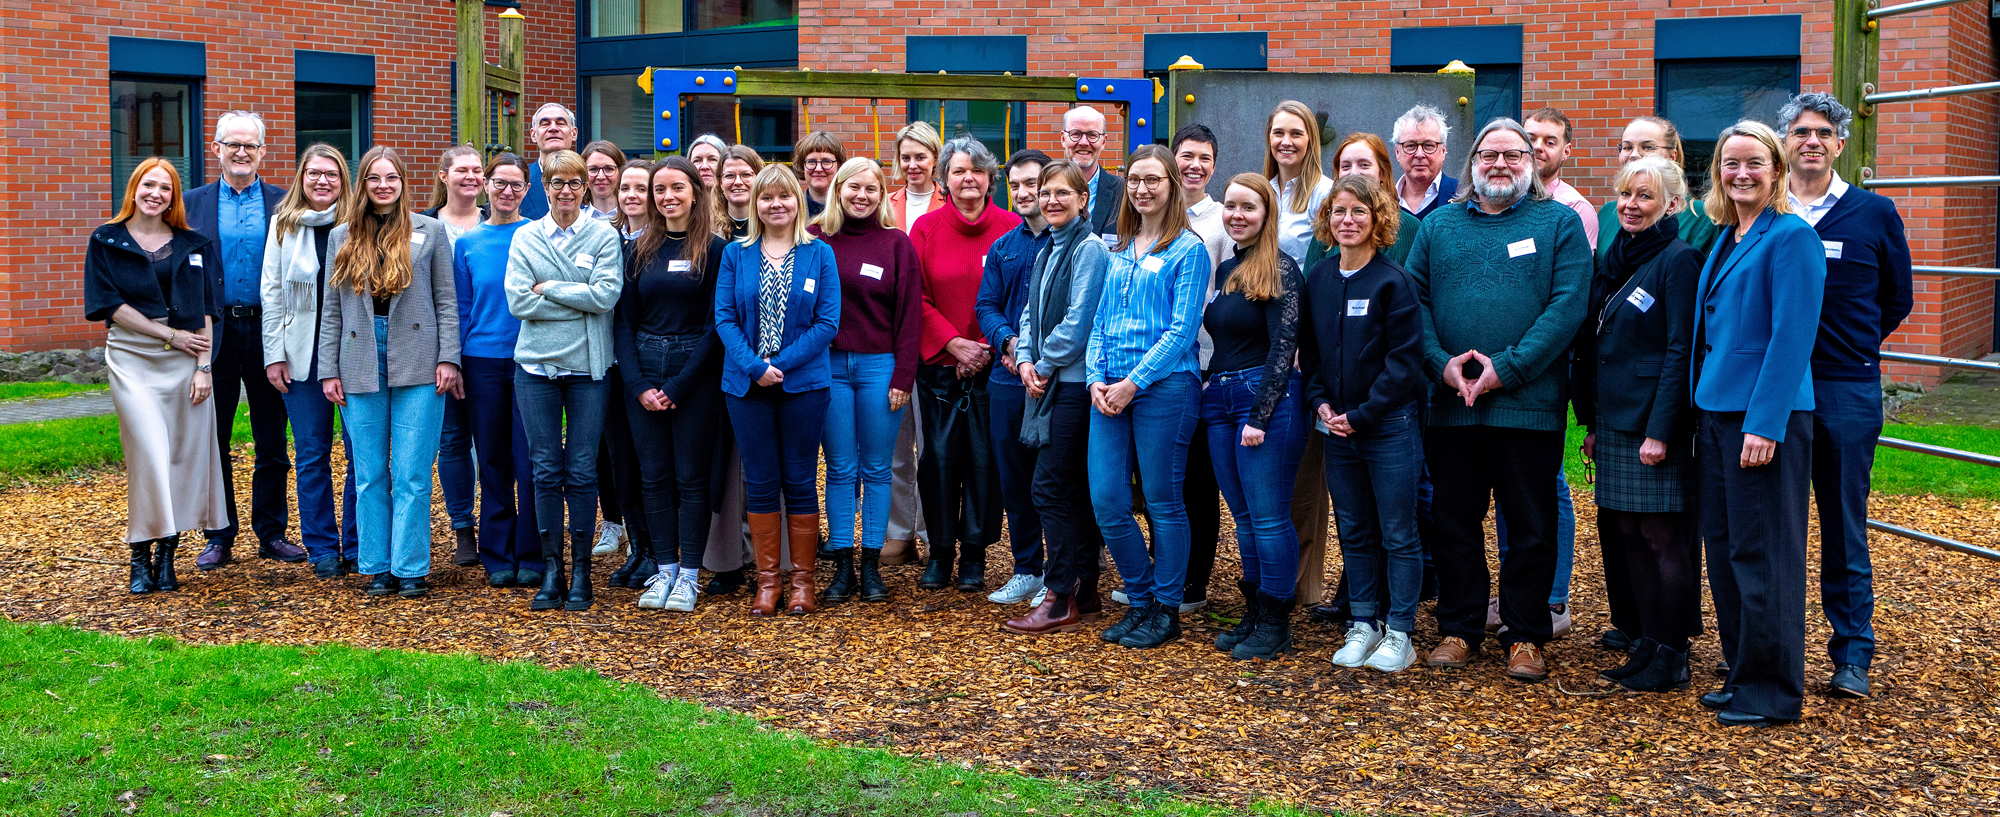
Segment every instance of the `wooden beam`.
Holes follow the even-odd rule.
[[[483,152],[487,143],[485,129],[486,71],[484,32],[485,8],[483,0],[456,0],[457,48],[456,68],[457,74],[457,102],[455,114],[457,118],[459,141],[480,146]]]
[[[736,71],[736,96],[801,97],[857,99],[922,99],[1056,102],[1075,102],[1075,78],[1012,76],[881,73],[861,74],[759,70]]]
[[[1881,112],[1864,101],[1866,94],[1879,90],[1879,22],[1867,19],[1869,0],[1835,0],[1833,12],[1832,70],[1829,77],[1833,93],[1855,116],[1842,154],[1835,162],[1835,170],[1851,183],[1858,184],[1880,171],[1875,170],[1877,125]]]

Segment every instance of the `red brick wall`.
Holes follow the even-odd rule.
[[[1565,110],[1575,123],[1576,147],[1566,178],[1596,202],[1607,196],[1618,136],[1630,118],[1654,113],[1653,27],[1655,19],[1740,14],[1802,14],[1801,89],[1830,90],[1831,4],[1820,2],[1745,2],[1741,0],[1523,3],[1492,4],[1475,0],[1346,3],[1311,7],[1274,2],[1148,4],[1143,9],[1097,0],[1061,3],[924,0],[801,0],[800,67],[818,70],[904,71],[904,37],[911,34],[1026,35],[1031,74],[1135,75],[1142,72],[1145,33],[1267,31],[1271,70],[1379,72],[1389,65],[1389,29],[1408,26],[1518,24],[1524,26],[1523,110],[1550,105]],[[1887,107],[1882,113],[1878,168],[1882,176],[1995,174],[1996,111],[1992,97],[1963,97]],[[1886,90],[1997,80],[1984,4],[1971,4],[1885,21],[1880,83]],[[1892,192],[1906,218],[1918,264],[1993,266],[1995,201],[1991,190],[1928,189]],[[1994,305],[1992,281],[1920,279],[1917,310],[1890,348],[1970,357],[1990,351]],[[872,144],[865,106],[814,101],[814,127],[838,131],[855,143]],[[1030,145],[1053,151],[1063,105],[1028,105]],[[1934,380],[1936,371],[1897,366],[1900,375]],[[1114,136],[1113,155],[1124,149]]]
[[[102,345],[102,327],[82,321],[81,270],[85,237],[116,211],[105,168],[109,168],[108,38],[116,35],[206,42],[207,66],[199,144],[211,142],[214,116],[238,108],[261,112],[268,125],[264,179],[288,186],[297,146],[293,136],[293,49],[375,54],[377,74],[373,100],[374,142],[401,150],[417,179],[411,189],[417,201],[427,197],[436,156],[449,145],[453,113],[450,72],[456,49],[455,14],[449,1],[335,3],[283,0],[250,3],[203,0],[163,3],[73,0],[59,4],[14,5],[0,42],[0,61],[8,74],[0,142],[7,217],[0,226],[0,350],[18,351]],[[551,99],[574,105],[574,3],[569,0],[526,1],[528,97],[534,104]],[[206,178],[189,186],[216,180],[218,171],[210,154]],[[497,59],[497,42],[489,41],[489,59]]]

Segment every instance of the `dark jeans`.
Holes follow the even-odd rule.
[[[1834,663],[1870,667],[1874,651],[1872,572],[1865,526],[1875,448],[1883,427],[1881,390],[1877,381],[1814,381],[1813,441],[1811,477],[1819,514],[1821,537],[1820,595],[1832,633],[1827,652]]]
[[[269,383],[264,370],[261,317],[227,317],[216,322],[212,355],[213,391],[210,399],[215,415],[229,525],[220,529],[205,531],[207,538],[233,541],[240,533],[231,445],[239,395],[248,399],[255,456],[251,486],[251,526],[260,544],[285,536],[289,523],[288,484],[291,466],[287,445],[287,413],[282,394]]]
[[[1559,467],[1564,439],[1563,431],[1539,431],[1487,426],[1433,426],[1426,432],[1425,457],[1433,480],[1434,554],[1440,589],[1436,615],[1441,636],[1461,638],[1476,649],[1483,638],[1490,575],[1486,561],[1483,523],[1492,501],[1507,504],[1511,517],[1509,554],[1500,560],[1499,583],[1500,613],[1507,630],[1499,637],[1506,645],[1525,641],[1540,646],[1552,638],[1552,621],[1546,604],[1554,582],[1557,558],[1555,482],[1548,477]]]
[[[789,394],[780,384],[768,387],[751,386],[744,397],[725,394],[724,401],[735,433],[743,471],[747,511],[751,513],[783,512],[795,515],[819,512],[817,481],[818,458],[830,396],[828,387]]]
[[[1200,384],[1192,373],[1177,371],[1139,391],[1120,414],[1108,416],[1094,410],[1090,413],[1089,478],[1093,508],[1107,548],[1117,567],[1131,605],[1153,602],[1176,609],[1183,601],[1190,544],[1190,533],[1183,489],[1187,450],[1198,424]],[[1132,475],[1137,468],[1153,541],[1149,544],[1133,515]]]
[[[296,456],[300,546],[306,549],[310,562],[317,563],[329,558],[357,559],[358,538],[354,513],[355,493],[353,468],[346,469],[340,516],[336,522],[334,495],[331,478],[331,460],[335,405],[325,397],[314,367],[304,372],[306,379],[293,381],[283,395],[292,432]],[[342,446],[351,464],[352,456],[343,425]]]
[[[1614,626],[1634,638],[1648,638],[1684,652],[1692,638],[1700,633],[1700,547],[1694,514],[1688,512],[1636,513],[1599,508],[1598,528],[1605,561],[1607,593]]]
[[[998,540],[1002,525],[1000,476],[990,433],[991,409],[985,373],[961,379],[953,366],[920,365],[915,388],[924,443],[919,458],[918,488],[930,542],[948,547],[958,543],[982,547]]]
[[[537,529],[542,534],[563,532],[565,504],[569,513],[568,530],[573,533],[591,533],[596,514],[597,486],[597,455],[609,394],[608,383],[582,374],[553,378],[529,373],[515,366],[515,395],[532,459]]]
[[[1054,404],[1050,416],[1050,442],[1037,451],[1030,491],[1048,542],[1048,568],[1045,582],[1051,593],[1075,593],[1080,579],[1093,578],[1100,574],[1099,554],[1103,544],[1091,504],[1087,462],[1091,408],[1086,384],[1078,382],[1052,382]]]
[[[439,485],[444,496],[448,517],[453,530],[471,528],[476,524],[473,488],[475,480],[473,460],[470,409],[463,400],[446,394],[443,422],[436,465]]]
[[[1041,576],[1046,571],[1043,524],[1033,501],[1031,489],[1038,452],[1020,443],[1019,434],[1026,402],[1025,386],[988,382],[988,388],[992,417],[990,425],[993,451],[998,464],[1000,493],[1006,514],[1015,574]]]
[[[1388,629],[1411,633],[1421,594],[1423,563],[1418,526],[1418,482],[1424,466],[1423,437],[1413,408],[1407,407],[1384,416],[1373,433],[1343,437],[1329,433],[1323,437],[1327,489],[1336,515],[1350,612],[1357,619],[1385,619]]]
[[[461,357],[469,421],[468,427],[474,443],[480,492],[478,541],[481,561],[488,572],[530,570],[538,573],[547,571],[538,536],[531,450],[515,397],[515,373],[520,369],[511,358]]]
[[[1290,518],[1291,502],[1306,433],[1297,372],[1290,374],[1285,392],[1267,425],[1265,439],[1257,446],[1241,445],[1241,433],[1253,412],[1262,377],[1261,369],[1213,374],[1201,396],[1202,422],[1212,458],[1211,474],[1227,502],[1236,525],[1236,537],[1246,582],[1256,583],[1266,594],[1283,600],[1293,597],[1299,560],[1299,538]],[[1191,513],[1196,499],[1188,499]]]
[[[599,498],[604,520],[625,526],[631,542],[642,552],[651,552],[652,540],[644,507],[641,482],[628,414],[628,406],[635,411],[638,406],[627,396],[619,366],[614,365],[607,370],[605,380],[608,392],[603,431],[600,439],[598,457]]]
[[[1702,535],[1705,540],[1709,582],[1716,616],[1718,639],[1731,669],[1723,684],[1733,695],[1730,708],[1775,719],[1796,720],[1801,716],[1804,684],[1804,629],[1809,488],[1813,442],[1812,412],[1793,411],[1771,463],[1748,469],[1740,465],[1743,413],[1702,412],[1696,447]]]
[[[711,513],[710,483],[717,437],[717,416],[721,400],[719,379],[711,377],[694,386],[673,409],[648,411],[622,390],[613,398],[625,404],[637,464],[647,528],[655,543],[654,558],[664,564],[676,561],[685,570],[699,570],[706,545]],[[637,343],[639,360],[634,363],[647,380],[657,383],[685,369],[700,339],[699,335],[659,336],[639,333]]]
[[[1182,493],[1190,534],[1188,565],[1183,587],[1183,602],[1206,600],[1218,549],[1223,502],[1213,463],[1213,449],[1203,428],[1198,427],[1190,439],[1182,485]]]

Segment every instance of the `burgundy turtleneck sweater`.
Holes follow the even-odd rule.
[[[960,362],[944,348],[949,340],[960,337],[976,341],[985,341],[974,310],[984,271],[984,258],[994,243],[1023,222],[1017,214],[988,203],[977,221],[968,222],[953,203],[918,218],[910,233],[923,269],[923,312],[921,350],[925,362],[938,365],[956,365]]]
[[[912,392],[919,355],[922,307],[922,266],[910,238],[899,229],[881,227],[876,220],[847,217],[838,233],[827,237],[816,223],[808,229],[833,249],[842,285],[840,326],[831,347],[845,351],[870,354],[894,353],[896,361],[889,388]]]

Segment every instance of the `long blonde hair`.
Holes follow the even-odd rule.
[[[339,196],[332,206],[335,211],[337,226],[345,214],[347,202],[354,194],[349,168],[339,150],[322,141],[308,146],[299,156],[295,169],[292,186],[281,200],[272,219],[273,234],[280,243],[300,227],[304,214],[313,210],[307,195],[305,174],[310,161],[317,158],[327,158],[336,165],[340,183]]]
[[[1264,174],[1268,179],[1280,179],[1280,166],[1270,146],[1270,133],[1277,115],[1289,114],[1299,118],[1307,135],[1307,145],[1302,158],[1301,172],[1296,185],[1286,203],[1286,208],[1295,213],[1306,213],[1315,188],[1323,176],[1321,152],[1323,148],[1317,118],[1308,105],[1295,100],[1287,100],[1280,103],[1268,116],[1264,132],[1266,143]]]
[[[1276,209],[1278,192],[1265,177],[1252,173],[1242,173],[1232,177],[1225,189],[1224,201],[1229,187],[1245,187],[1257,196],[1264,211],[1264,219],[1257,233],[1248,241],[1247,251],[1239,251],[1237,264],[1222,288],[1223,292],[1243,292],[1247,299],[1255,301],[1272,299],[1282,293],[1282,283],[1279,270],[1278,221]]]
[[[346,286],[358,293],[387,297],[399,294],[410,286],[412,280],[411,239],[413,224],[406,206],[410,178],[405,165],[393,148],[378,145],[365,153],[358,164],[365,176],[377,161],[387,160],[404,183],[397,200],[386,214],[376,214],[369,196],[363,190],[347,197],[339,218],[349,229],[346,241],[335,255],[330,283],[337,287]]]
[[[886,174],[874,161],[865,157],[856,157],[847,160],[838,168],[830,183],[826,205],[817,220],[823,235],[832,235],[839,232],[844,228],[847,218],[837,192],[851,179],[865,173],[874,173],[882,190],[882,200],[878,201],[872,219],[883,228],[891,228],[895,226],[891,209],[887,204],[888,183]]]

